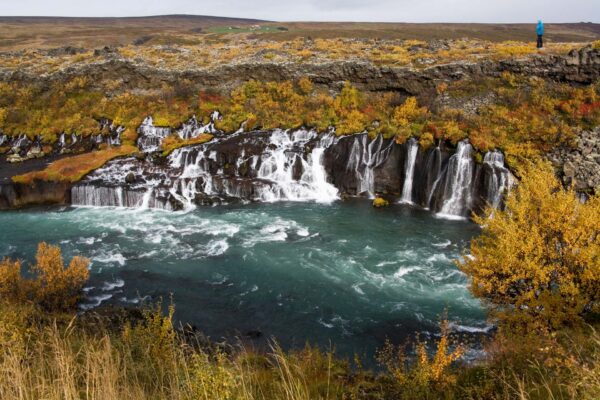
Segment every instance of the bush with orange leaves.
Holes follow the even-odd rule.
[[[81,291],[89,277],[89,259],[77,256],[73,257],[69,265],[65,268],[60,248],[40,242],[36,256],[36,264],[29,266],[27,275],[32,278],[25,277],[22,272],[22,262],[18,260],[13,260],[6,258],[0,261],[0,299],[15,303],[30,302],[38,305],[47,310],[55,311],[68,310],[75,307],[80,297]]]
[[[484,216],[475,216],[475,222],[484,227],[482,233],[472,241],[469,254],[463,263],[458,263],[459,268],[471,278],[471,290],[474,295],[484,300],[503,327],[520,332],[544,332],[577,326],[589,321],[600,312],[600,195],[592,196],[587,202],[582,204],[573,189],[563,187],[555,176],[551,166],[542,160],[524,164],[519,173],[522,178],[517,187],[507,197],[505,210],[488,209]]]

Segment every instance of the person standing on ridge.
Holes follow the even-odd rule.
[[[544,25],[542,21],[538,19],[538,23],[536,28],[537,38],[537,48],[539,49],[543,48],[543,41],[544,29]]]

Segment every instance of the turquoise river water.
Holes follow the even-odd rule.
[[[67,259],[77,254],[91,258],[91,276],[82,308],[91,308],[103,304],[131,305],[173,296],[178,321],[192,324],[214,339],[255,336],[260,332],[260,339],[248,340],[263,344],[271,337],[277,338],[285,347],[302,346],[306,341],[326,347],[333,345],[341,355],[359,354],[370,355],[388,338],[397,343],[414,336],[415,332],[434,333],[440,316],[446,309],[454,331],[477,335],[488,331],[481,305],[468,294],[466,278],[451,261],[459,257],[479,228],[470,222],[438,219],[426,211],[399,205],[374,210],[368,201],[356,199],[332,204],[296,203],[256,204],[199,208],[187,213],[106,208],[67,208],[33,209],[0,213],[0,255],[32,261],[37,242],[44,241],[61,246]]]

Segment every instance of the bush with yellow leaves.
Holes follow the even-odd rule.
[[[488,209],[484,216],[475,216],[475,221],[483,227],[482,234],[471,242],[470,253],[463,263],[458,263],[459,268],[471,278],[471,291],[477,297],[482,298],[503,326],[527,330],[554,330],[583,323],[589,317],[600,311],[600,196],[595,195],[582,205],[573,189],[562,187],[548,162],[536,161],[525,164],[519,171],[522,178],[517,187],[507,197],[505,210]]]
[[[22,262],[18,260],[14,261],[6,258],[0,262],[0,296],[3,300],[16,303],[31,302],[38,305],[47,310],[68,310],[75,307],[80,296],[82,288],[89,278],[88,266],[90,261],[80,256],[74,256],[68,267],[65,268],[60,248],[40,242],[36,256],[36,263],[30,266],[28,272],[34,278],[25,278],[22,273]]]
[[[408,394],[408,398],[421,398],[436,391],[442,391],[456,383],[456,374],[450,367],[464,354],[464,348],[460,345],[452,346],[448,321],[444,319],[440,322],[441,336],[435,344],[435,351],[430,356],[426,343],[418,339],[414,345],[415,355],[414,360],[406,353],[404,347],[393,346],[388,340],[377,356],[379,362],[385,367],[394,379],[401,397]]]

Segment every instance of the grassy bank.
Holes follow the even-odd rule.
[[[123,145],[116,147],[112,147],[61,159],[50,163],[44,170],[30,172],[22,175],[15,176],[11,179],[16,183],[30,184],[35,180],[39,180],[57,182],[66,182],[73,183],[82,179],[85,175],[102,166],[107,162],[115,158],[133,154],[139,151],[137,147],[130,145]]]

